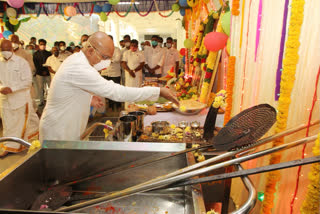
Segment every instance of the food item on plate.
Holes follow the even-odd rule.
[[[181,100],[179,101],[180,105],[181,111],[193,110],[197,110],[202,109],[207,106],[205,105],[207,104],[204,104],[200,102],[193,100]],[[176,108],[178,108],[175,105],[173,106]]]
[[[157,112],[157,108],[154,106],[151,106],[147,107],[147,113],[150,115],[155,115]]]
[[[135,111],[139,111],[139,107],[137,105],[133,104],[129,104],[127,108],[127,111],[130,112]]]

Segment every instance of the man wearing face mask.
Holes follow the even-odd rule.
[[[138,50],[138,41],[136,40],[131,40],[131,43],[130,50],[126,52],[125,53],[122,60],[122,64],[124,69],[125,69],[126,81],[126,86],[131,87],[141,87],[142,83],[142,69],[144,65],[144,61],[145,61],[143,53]]]
[[[164,61],[164,51],[158,45],[158,36],[154,35],[153,37],[152,35],[151,43],[152,47],[144,50],[145,60],[145,68],[146,68],[145,72],[145,76],[148,77],[161,77],[162,72],[162,68]]]
[[[38,93],[40,101],[39,107],[40,105],[40,107],[44,106],[44,96],[46,88],[50,86],[51,79],[50,77],[50,73],[48,67],[44,67],[43,65],[46,61],[49,56],[51,56],[51,52],[47,51],[46,48],[46,40],[40,38],[39,43],[39,50],[34,53],[33,59],[36,69],[36,76],[38,84]]]
[[[13,34],[9,36],[9,39],[12,43],[13,50],[15,55],[19,56],[25,59],[28,63],[33,74],[35,73],[35,66],[33,60],[33,56],[25,50],[21,48],[19,44],[20,44],[19,37],[19,36]]]
[[[87,40],[88,40],[89,36],[86,34],[84,34],[81,36],[80,43],[81,48],[82,48]]]
[[[47,59],[45,64],[43,65],[48,67],[50,73],[51,79],[51,81],[58,70],[64,59],[62,58],[60,58],[60,56],[58,48],[54,46],[51,51],[52,55]]]
[[[173,45],[173,39],[170,37],[168,37],[166,41],[165,56],[164,64],[163,69],[162,76],[166,76],[168,71],[170,71],[173,66],[176,76],[178,76],[179,64],[179,60],[180,60],[178,51],[172,47]]]
[[[0,41],[1,58],[0,56],[0,89],[1,115],[3,126],[3,136],[8,137],[17,137],[29,141],[38,135],[39,119],[34,110],[30,93],[32,81],[32,74],[28,62],[21,57],[17,56],[13,53],[12,43],[8,40],[4,39]],[[15,153],[22,151],[24,148],[20,144],[12,142],[5,142],[0,145],[0,157],[4,156],[10,152]]]
[[[70,52],[66,50],[66,43],[64,41],[60,41],[59,44],[59,49],[60,51],[59,56],[62,61],[64,61],[67,57],[71,55],[73,53],[70,53]]]
[[[72,55],[65,60],[54,78],[50,89],[47,103],[40,121],[40,140],[80,140],[80,136],[86,128],[90,111],[90,104],[93,94],[120,102],[129,102],[145,100],[157,100],[160,95],[178,105],[178,101],[169,89],[153,87],[135,88],[125,87],[110,81],[106,80],[100,75],[98,71],[108,67],[114,51],[113,41],[108,35],[103,32],[96,32],[90,36],[86,44],[80,52]],[[96,107],[100,107],[103,103],[97,103]]]
[[[125,35],[123,38],[124,48],[121,49],[121,60],[123,57],[125,52],[130,50],[130,45],[131,37],[129,35]],[[123,66],[121,69],[121,84],[124,85],[125,85],[125,72]]]
[[[158,37],[158,45],[161,49],[163,46],[163,38],[162,37]]]

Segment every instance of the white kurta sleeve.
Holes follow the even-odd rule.
[[[117,63],[121,61],[121,53],[120,49],[116,48],[114,51],[114,54],[112,58],[112,62]]]
[[[165,51],[161,51],[161,56],[158,64],[156,65],[159,65],[161,68],[164,64],[165,56]]]
[[[145,58],[144,53],[141,52],[139,60],[140,63],[145,62]]]
[[[122,61],[127,62],[128,62],[128,51],[127,51],[123,54]]]
[[[71,73],[69,80],[73,85],[91,93],[116,101],[121,102],[128,102],[148,100],[157,100],[159,96],[160,92],[160,88],[156,87],[142,87],[144,88],[127,87],[117,84],[112,81],[105,80],[95,69],[89,66],[81,68],[78,72]]]
[[[19,78],[19,84],[15,84],[14,86],[11,86],[11,90],[14,92],[21,90],[30,88],[32,84],[32,75],[30,67],[27,61],[21,58],[19,61],[19,71],[20,71],[18,75],[20,75],[21,76],[16,78]]]

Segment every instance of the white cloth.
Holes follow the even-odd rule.
[[[121,62],[123,57],[123,56],[125,52],[131,50],[129,49],[128,49],[125,47],[126,48],[122,48],[121,51]]]
[[[46,63],[42,66],[49,66],[51,67],[53,71],[57,72],[60,66],[64,60],[62,56],[61,58],[60,55],[57,57],[53,55],[51,55],[51,56],[47,58]],[[50,72],[51,79],[53,79],[54,75],[54,74]]]
[[[112,59],[111,58],[111,63],[109,67],[107,68],[102,70],[101,74],[102,76],[115,77],[120,77],[121,75],[121,69],[120,65],[121,59],[121,52],[119,48],[117,47],[115,47]]]
[[[10,60],[6,61],[0,61],[0,89],[5,87],[9,87],[13,92],[6,95],[0,93],[1,109],[1,114],[3,125],[3,136],[9,136],[22,138],[28,140],[30,136],[35,134],[38,130],[39,124],[39,119],[36,114],[33,107],[31,97],[30,91],[32,83],[32,75],[30,67],[26,60],[14,54]],[[18,149],[20,146],[20,144],[12,142],[7,142],[3,144],[7,147],[14,149]],[[28,108],[26,107],[28,104]]]
[[[72,55],[72,53],[68,51],[64,50],[66,51],[61,51],[59,52],[59,56],[58,57],[63,61],[68,57],[71,55]]]
[[[151,69],[157,66],[158,65],[161,67],[155,71],[155,74],[160,74],[162,73],[162,69],[164,62],[164,50],[158,46],[155,48],[151,47],[144,50],[145,60],[145,64],[147,64]],[[148,70],[145,71],[148,72]]]
[[[132,70],[135,70],[139,65],[145,61],[144,54],[140,51],[133,52],[130,50],[128,51],[126,51],[123,57],[122,61],[126,62],[128,67]],[[136,72],[135,73],[136,77],[132,77],[126,69],[125,74],[125,78],[126,80],[125,85],[131,87],[141,87],[142,83],[142,69]]]
[[[171,49],[166,48],[165,51],[165,58],[163,68],[162,76],[166,76],[168,71],[171,70],[172,67],[174,67],[174,72],[176,69],[176,62],[179,62],[180,58],[179,56],[179,52],[175,49],[173,48],[169,48]]]
[[[86,57],[82,51],[79,52],[72,55],[63,62],[58,72],[52,82],[48,97],[46,106],[40,121],[40,140],[80,140],[80,136],[86,128],[90,111],[90,102],[93,94],[120,102],[129,101],[129,102],[145,100],[157,100],[160,92],[160,88],[154,87],[135,88],[125,87],[110,81],[105,80],[89,63]]]

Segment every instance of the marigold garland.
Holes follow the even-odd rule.
[[[301,27],[303,20],[303,16],[305,0],[292,0],[291,7],[291,15],[289,23],[289,27],[288,36],[286,43],[285,56],[283,60],[283,72],[281,78],[280,92],[280,96],[278,106],[277,123],[276,127],[275,132],[278,133],[285,130],[287,126],[287,121],[290,103],[291,103],[291,94],[295,79],[296,66],[298,62],[299,58],[298,52],[300,44],[299,39],[301,31]],[[277,183],[280,179],[280,172],[276,171],[268,173],[265,194],[261,212],[270,214],[274,204],[274,195],[276,191],[276,187]],[[270,161],[270,165],[273,164],[279,163],[281,158],[281,153],[277,153],[272,155]],[[280,138],[273,143],[274,147],[283,144],[285,138]]]
[[[231,11],[232,15],[237,16],[240,14],[239,8],[240,6],[240,0],[233,0],[232,3],[232,7]]]
[[[308,173],[308,177],[310,181],[310,183],[307,188],[308,188],[308,192],[307,193],[304,201],[300,210],[302,214],[318,214],[320,209],[320,202],[319,204],[320,198],[320,163],[316,163],[312,164],[310,172]],[[313,148],[312,149],[313,155],[316,156],[320,155],[320,132]]]
[[[229,58],[227,74],[227,84],[226,91],[227,95],[226,102],[226,106],[224,120],[224,125],[231,119],[232,103],[233,90],[234,86],[235,70],[235,65],[236,57],[234,56],[230,56]]]

